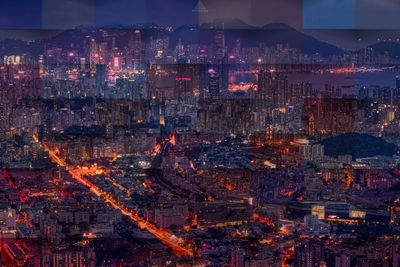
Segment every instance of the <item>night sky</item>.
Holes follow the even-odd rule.
[[[0,28],[19,29],[40,29],[42,26],[42,0],[0,0]]]
[[[261,27],[271,23],[283,23],[341,48],[354,50],[380,41],[400,38],[399,30],[400,26],[400,2],[396,0],[302,0],[201,0],[207,12],[193,12],[199,1],[196,0],[53,0],[1,0],[0,6],[0,38],[36,39],[52,35],[52,31],[40,32],[34,30],[44,29],[48,30],[71,29],[81,26],[88,27],[113,27],[117,25],[134,28],[139,24],[153,23],[157,25],[177,27],[184,25],[193,25],[209,23],[219,20],[226,20],[239,19],[245,25]]]
[[[400,29],[400,22],[399,18],[400,10],[400,1],[396,0],[323,0],[303,0],[303,23],[304,28],[317,29]]]

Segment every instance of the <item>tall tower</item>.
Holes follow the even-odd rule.
[[[309,116],[308,127],[308,134],[312,136],[316,135],[315,134],[315,123],[314,116],[311,112],[310,118]]]
[[[272,85],[272,76],[270,72],[264,70],[260,70],[258,74],[258,89],[257,94],[258,94],[257,98],[264,99],[271,99],[272,97],[273,90]]]
[[[220,78],[218,73],[211,69],[209,71],[209,82],[208,84],[209,94],[211,98],[218,98],[220,95],[220,86],[219,82]]]
[[[95,72],[96,68],[96,44],[95,39],[91,39],[90,46],[90,70],[91,72]]]
[[[215,35],[216,53],[216,58],[218,61],[222,60],[225,56],[225,42],[224,27],[224,23],[222,24],[222,28],[221,30],[217,30]]]
[[[135,64],[139,64],[143,63],[143,51],[142,34],[140,30],[136,30],[134,31],[133,42],[133,63]]]

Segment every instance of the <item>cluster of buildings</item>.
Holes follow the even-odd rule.
[[[240,39],[232,41],[231,31],[209,30],[202,42],[177,37],[179,29],[156,29],[148,30],[125,30],[87,29],[66,31],[43,42],[41,52],[5,55],[0,66],[0,263],[5,266],[77,266],[228,266],[233,267],[302,266],[399,266],[400,178],[398,149],[400,78],[396,78],[397,68],[369,66],[392,60],[373,48],[327,57],[283,44],[268,45],[264,41],[250,46]],[[362,71],[390,76],[389,84],[373,85],[369,82],[357,89],[353,78]],[[351,63],[367,65],[360,69]]]

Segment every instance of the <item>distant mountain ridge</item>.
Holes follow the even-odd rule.
[[[238,19],[233,19],[229,20],[223,19],[216,19],[215,21],[201,24],[199,27],[201,29],[221,29],[222,27],[225,29],[259,29],[259,27],[253,26],[249,24],[248,24],[242,20]]]
[[[392,58],[400,58],[400,43],[394,42],[381,42],[368,46],[368,47],[372,48],[375,52],[376,53],[382,55],[386,52],[387,52],[389,57]]]
[[[274,23],[265,25],[262,27],[255,27],[237,19],[233,20],[217,20],[211,23],[204,23],[199,26],[200,31],[196,37],[192,32],[191,38],[187,32],[186,34],[178,29],[173,32],[172,36],[179,35],[175,39],[180,38],[182,42],[193,39],[197,37],[200,44],[205,43],[213,43],[215,36],[213,30],[223,30],[224,28],[226,44],[231,47],[235,47],[236,40],[240,39],[242,47],[258,47],[260,43],[264,43],[269,47],[276,47],[277,44],[288,44],[290,48],[299,48],[303,54],[319,54],[324,57],[343,55],[345,52],[341,49],[335,46],[319,40],[311,36],[298,31],[288,25],[280,23]],[[173,44],[178,41],[174,40]]]
[[[147,31],[146,38],[152,37],[157,37],[160,33],[170,38],[170,47],[174,48],[179,41],[185,44],[210,44],[215,43],[215,30],[224,28],[225,40],[225,44],[231,48],[236,45],[236,40],[240,40],[241,47],[259,47],[259,43],[264,43],[268,47],[276,47],[278,44],[287,45],[291,48],[298,48],[302,53],[311,55],[317,53],[324,57],[339,55],[346,53],[341,49],[335,46],[319,40],[309,35],[303,33],[285,24],[277,23],[268,24],[261,27],[256,27],[248,24],[239,19],[227,20],[220,19],[210,23],[206,23],[199,25],[185,25],[168,31],[152,23],[144,24],[136,27]],[[4,40],[0,42],[0,55],[29,53],[36,58],[43,50],[43,42],[36,41],[31,43],[15,40]],[[45,41],[63,46],[67,45],[73,40],[74,36],[73,32],[81,30],[89,32],[97,28],[89,28],[85,29],[67,30]],[[134,29],[129,26],[119,25],[114,25],[116,30],[121,29]],[[99,27],[108,29],[113,30],[108,27]],[[400,55],[400,47],[398,52]],[[84,36],[82,33],[82,40]]]

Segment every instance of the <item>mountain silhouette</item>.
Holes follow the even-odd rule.
[[[389,57],[392,58],[399,58],[400,56],[400,43],[394,42],[381,42],[368,46],[371,48],[375,51],[376,54],[380,54],[381,55],[385,54],[385,52],[387,52]]]
[[[170,48],[174,48],[179,42],[186,45],[191,44],[209,45],[215,43],[215,31],[224,28],[225,44],[230,48],[234,47],[239,39],[242,48],[257,47],[264,43],[266,47],[276,47],[278,44],[287,45],[291,48],[298,48],[302,53],[311,55],[318,54],[323,57],[327,57],[344,54],[343,50],[335,46],[319,40],[313,37],[303,33],[285,24],[276,23],[268,24],[262,27],[257,27],[250,25],[239,19],[224,20],[219,19],[211,23],[206,23],[199,26],[194,25],[184,25],[172,30],[167,30],[152,23],[148,23],[137,28],[144,30],[148,41],[150,37],[157,38],[160,36],[168,37],[170,41]],[[34,58],[43,53],[43,42],[38,41],[29,43],[17,40],[4,40],[0,42],[0,56],[11,54],[20,54],[24,53],[31,54]],[[96,33],[95,28],[67,30],[45,41],[47,43],[51,43],[59,47],[68,47],[71,41],[82,45],[86,35],[90,33],[95,38],[102,34]],[[400,45],[396,43],[394,44],[385,43],[376,47],[379,50],[389,49],[394,56],[400,55]],[[115,29],[133,29],[128,26],[119,25]],[[118,44],[125,45],[125,40],[121,40]]]
[[[287,45],[291,48],[298,48],[304,54],[318,54],[324,57],[343,55],[345,51],[335,46],[319,40],[311,36],[298,31],[288,25],[279,23],[274,23],[265,25],[262,27],[255,27],[247,24],[240,20],[217,20],[217,21],[200,25],[200,29],[204,29],[200,34],[201,40],[205,43],[210,43],[214,42],[214,35],[211,31],[217,29],[222,29],[222,25],[224,25],[225,36],[226,44],[232,48],[236,43],[236,40],[240,39],[242,47],[258,47],[260,43],[264,43],[267,47],[275,47],[279,44]],[[211,32],[207,34],[207,29]]]
[[[323,140],[321,143],[324,147],[325,151],[325,155],[336,157],[340,155],[352,155],[353,159],[367,157],[371,157],[381,155],[386,156],[390,156],[394,155],[397,151],[397,146],[382,139],[371,135],[354,133],[350,133],[348,134],[344,134]]]

